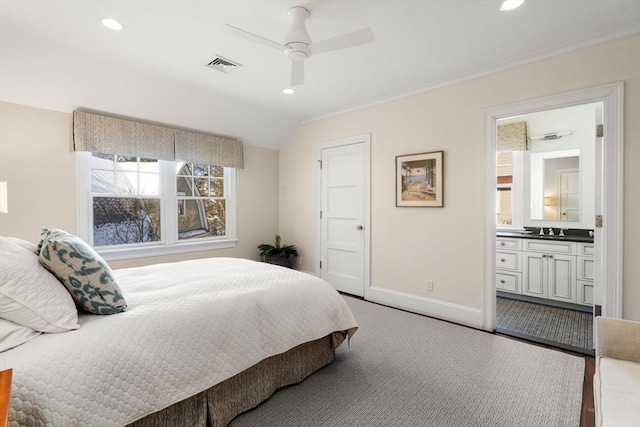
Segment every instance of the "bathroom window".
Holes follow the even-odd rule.
[[[496,205],[497,225],[502,226],[513,226],[513,152],[507,151],[497,153],[497,184]]]
[[[496,224],[498,228],[522,228],[522,209],[520,208],[522,195],[522,185],[523,153],[520,151],[503,151],[496,154],[497,177],[496,186]]]

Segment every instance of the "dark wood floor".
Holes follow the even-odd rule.
[[[585,361],[585,366],[583,386],[583,392],[580,427],[595,427],[595,414],[593,388],[593,380],[595,372],[595,361],[594,357],[585,355],[567,350],[553,347],[547,345],[529,341],[504,334],[496,333],[497,335],[538,346],[555,350],[583,358]]]

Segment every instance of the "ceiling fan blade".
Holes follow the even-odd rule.
[[[224,24],[227,31],[235,35],[246,39],[252,41],[283,51],[289,49],[284,45],[246,31],[228,24]]]
[[[366,28],[349,33],[319,42],[311,44],[309,47],[311,54],[316,54],[340,49],[357,46],[374,42],[374,36],[371,28]]]
[[[292,60],[291,84],[293,86],[301,85],[304,84],[304,61],[300,60]]]

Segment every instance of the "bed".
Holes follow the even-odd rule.
[[[101,426],[225,426],[238,414],[258,405],[279,387],[298,382],[333,360],[335,349],[356,331],[357,324],[341,296],[325,281],[304,273],[273,265],[235,258],[211,258],[112,271],[128,304],[125,311],[109,315],[80,313],[77,318],[79,328],[65,332],[40,334],[23,344],[0,353],[0,369],[14,369],[8,425]]]

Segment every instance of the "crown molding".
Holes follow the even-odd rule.
[[[328,112],[323,114],[300,119],[300,124],[306,124],[340,115],[391,102],[443,87],[470,80],[531,63],[562,54],[567,53],[598,44],[640,33],[640,20],[635,23],[597,34],[581,39],[557,45],[548,49],[544,49],[505,63],[465,73],[455,78],[438,81],[398,95],[368,101]]]

